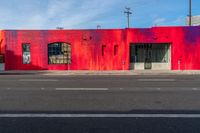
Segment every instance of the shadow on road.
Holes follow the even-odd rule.
[[[50,118],[34,117],[28,118],[30,117],[21,117],[17,118],[17,117],[12,118],[8,117],[0,117],[0,132],[3,133],[17,132],[24,133],[67,133],[125,133],[159,133],[157,132],[166,133],[200,133],[200,128],[199,124],[200,122],[200,118],[155,118],[151,117],[147,118],[139,118],[135,117],[129,118],[114,118],[110,117],[106,118],[91,118],[93,117],[77,118],[70,117],[66,118],[64,117],[58,118],[54,117]],[[131,111],[125,112],[104,111],[106,112],[92,111],[55,111],[51,112],[51,111],[47,112],[41,111],[34,112],[30,111],[26,112],[27,111],[1,111],[0,114],[22,114],[26,113],[26,114],[30,113],[37,114],[77,114],[159,114],[199,114],[200,112],[199,110],[194,111],[180,110],[135,110]]]

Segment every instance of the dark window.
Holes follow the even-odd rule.
[[[22,44],[23,54],[23,64],[30,64],[31,62],[30,48],[30,44],[24,44],[26,43]]]
[[[106,45],[103,45],[102,48],[102,56],[106,55],[105,54]]]
[[[146,45],[140,44],[141,45],[136,45],[135,48],[135,54],[134,61],[138,63],[142,63],[145,62],[145,53]]]
[[[114,55],[115,57],[118,53],[118,45],[114,45]]]
[[[4,63],[4,55],[0,54],[0,63]]]
[[[71,45],[66,43],[59,42],[57,43],[53,43],[48,45],[48,63],[51,64],[70,64],[71,62]]]
[[[168,63],[169,61],[169,44],[137,44],[135,45],[131,45],[130,50],[130,62],[133,63],[142,63],[146,61],[146,59],[151,60],[151,62],[158,63]]]
[[[153,50],[152,60],[153,62],[157,62],[168,63],[168,58],[169,56],[168,51],[169,47],[168,44],[162,44],[158,45],[154,45],[153,49],[152,52]]]

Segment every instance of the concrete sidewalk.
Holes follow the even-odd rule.
[[[147,70],[125,71],[66,71],[48,71],[44,70],[46,71],[0,71],[0,75],[200,75],[200,70],[194,70],[182,71],[178,71],[160,70]]]
[[[172,71],[166,70],[168,71],[154,70],[139,70],[135,71],[131,70],[133,71],[49,71],[46,73],[43,74],[46,75],[200,75],[200,71]]]

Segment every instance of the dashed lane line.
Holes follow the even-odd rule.
[[[108,88],[55,88],[55,90],[60,91],[106,91],[110,89]]]
[[[57,82],[59,80],[53,79],[20,79],[17,81],[24,82]]]
[[[177,80],[173,79],[138,79],[138,81],[143,82],[175,82]]]

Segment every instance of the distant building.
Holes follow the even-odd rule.
[[[192,26],[200,26],[200,15],[196,15],[198,16],[192,16]],[[186,20],[186,25],[189,25],[189,17],[187,17]]]

